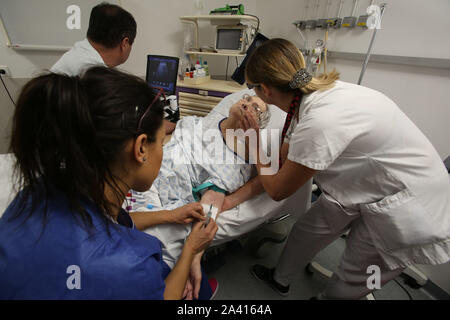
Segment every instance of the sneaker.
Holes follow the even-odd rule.
[[[218,292],[219,284],[216,278],[211,278],[207,280],[209,281],[208,282],[212,291],[212,296],[211,294],[210,300],[213,300],[217,293]]]
[[[290,293],[290,286],[284,286],[280,284],[273,279],[273,275],[275,270],[275,268],[270,269],[264,266],[256,264],[252,268],[251,266],[250,272],[255,278],[267,284],[275,291],[282,296],[287,297]]]

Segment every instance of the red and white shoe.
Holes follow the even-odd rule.
[[[208,282],[212,291],[212,294],[210,300],[213,300],[217,293],[218,292],[219,284],[216,278],[211,278],[207,280],[209,281]]]

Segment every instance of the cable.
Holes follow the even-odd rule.
[[[14,105],[15,107],[16,105],[8,89],[7,88],[5,83],[1,74],[0,75],[0,79],[9,97],[11,101]]]
[[[229,60],[229,56],[227,56],[227,61],[226,72],[226,76],[225,80],[227,81],[228,72]]]
[[[257,20],[257,26],[255,34],[259,31],[260,21],[260,20],[256,15],[248,14],[247,13],[244,15],[255,17]]]

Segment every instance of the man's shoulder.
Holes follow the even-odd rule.
[[[100,55],[90,44],[87,39],[85,39],[76,43],[70,50],[63,54],[63,55],[52,67],[50,71],[55,73],[66,74],[70,76],[74,76],[79,75],[85,70],[92,66],[97,65],[105,65],[103,60]]]

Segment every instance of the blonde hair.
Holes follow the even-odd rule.
[[[326,90],[332,88],[339,77],[339,73],[335,70],[312,78],[306,86],[293,89],[289,86],[289,82],[293,79],[294,74],[301,68],[306,68],[306,64],[303,56],[299,49],[294,44],[289,41],[284,39],[276,38],[265,42],[252,53],[246,65],[245,74],[246,81],[251,84],[265,84],[276,88],[283,92],[287,92],[299,89],[305,94],[311,93],[318,90]]]

